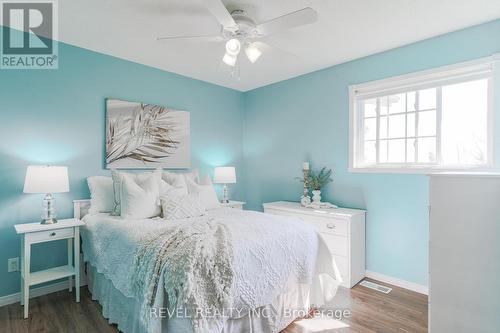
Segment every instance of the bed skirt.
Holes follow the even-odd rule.
[[[159,318],[159,332],[148,332],[141,323],[140,318],[141,301],[134,298],[127,297],[114,287],[112,282],[106,278],[91,265],[87,263],[88,288],[92,295],[92,299],[98,301],[102,307],[102,315],[112,324],[117,324],[119,330],[125,333],[193,333],[190,319],[177,317],[167,318]],[[220,332],[211,331],[206,333],[272,333],[281,331],[295,319],[307,313],[309,309],[309,302],[310,286],[306,284],[300,284],[294,290],[278,295],[273,303],[259,308],[240,318],[233,318],[226,321],[224,329]]]

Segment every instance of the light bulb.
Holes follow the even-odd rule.
[[[226,50],[227,54],[234,56],[238,55],[241,49],[241,44],[239,40],[234,38],[229,40],[226,43]]]
[[[237,57],[236,55],[232,55],[226,52],[222,60],[226,64],[233,67],[236,63]]]
[[[251,44],[245,49],[245,52],[248,58],[251,63],[255,63],[259,58],[262,54],[262,50],[261,52],[255,45]]]

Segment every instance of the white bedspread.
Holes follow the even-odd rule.
[[[278,295],[295,288],[300,284],[310,284],[312,288],[311,304],[322,305],[333,297],[340,282],[335,280],[337,270],[333,260],[322,239],[313,227],[297,219],[260,213],[251,211],[244,211],[227,208],[210,210],[208,214],[230,230],[233,250],[233,268],[234,272],[233,289],[233,307],[239,312],[232,312],[233,317],[244,316],[248,311],[271,303]],[[127,297],[135,297],[132,285],[134,270],[133,262],[138,245],[142,239],[151,233],[156,233],[176,225],[190,223],[190,220],[166,221],[161,219],[127,220],[105,214],[87,215],[84,219],[86,224],[82,231],[84,259],[113,282],[114,286]]]

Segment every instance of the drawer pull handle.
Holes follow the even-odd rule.
[[[50,236],[55,236],[56,234],[57,233],[54,232],[50,233]]]
[[[335,229],[337,227],[332,223],[328,223],[327,226],[327,228],[331,229]]]

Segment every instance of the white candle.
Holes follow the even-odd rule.
[[[303,165],[303,170],[309,170],[309,162],[304,162]]]

